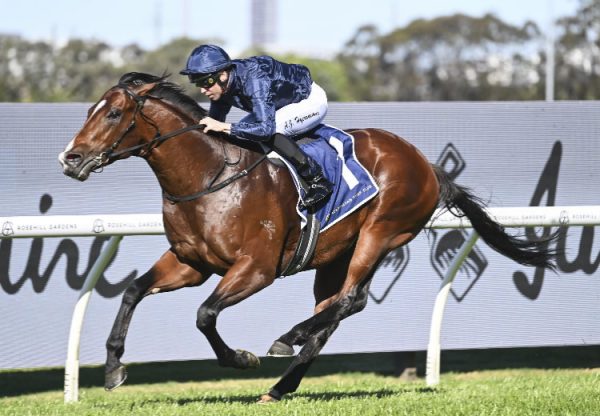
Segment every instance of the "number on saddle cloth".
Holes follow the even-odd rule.
[[[377,194],[379,189],[372,176],[360,163],[356,158],[354,150],[354,137],[345,132],[334,127],[323,124],[307,134],[307,140],[303,139],[299,141],[300,148],[322,166],[324,174],[334,185],[334,190],[330,198],[323,202],[316,211],[316,215],[321,224],[321,231],[325,230],[341,220],[359,208]],[[298,175],[290,164],[273,152],[268,156],[278,158],[287,166],[291,173],[299,195],[304,195],[305,191],[301,187]],[[306,223],[307,213],[305,209],[296,208],[304,224]],[[298,207],[302,205],[298,200]]]

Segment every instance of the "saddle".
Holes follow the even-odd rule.
[[[300,271],[312,258],[319,234],[337,223],[361,207],[378,193],[379,189],[372,176],[361,164],[355,156],[353,136],[341,130],[331,126],[322,124],[297,140],[300,147],[316,161],[320,164],[326,177],[334,184],[334,189],[330,197],[321,203],[314,209],[308,210],[302,205],[300,196],[307,191],[304,187],[306,186],[292,166],[284,159],[274,152],[269,153],[268,156],[272,163],[286,165],[291,174],[299,196],[296,209],[301,219],[301,238],[293,259],[281,275],[286,276]]]

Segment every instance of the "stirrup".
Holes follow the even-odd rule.
[[[333,190],[333,185],[324,177],[322,176],[313,182],[308,184],[309,188],[307,193],[302,204],[304,208],[308,208],[313,206],[330,196]]]

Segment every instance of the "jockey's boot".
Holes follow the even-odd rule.
[[[321,166],[301,149],[294,140],[280,133],[276,133],[273,137],[272,142],[273,151],[274,150],[292,164],[300,176],[307,184],[309,189],[304,199],[304,206],[308,208],[314,205],[328,197],[332,193],[333,185],[324,175]]]

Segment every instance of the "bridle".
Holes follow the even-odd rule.
[[[204,125],[195,123],[168,133],[161,136],[159,127],[148,117],[144,114],[142,110],[145,103],[148,98],[152,98],[161,99],[150,95],[139,95],[129,89],[127,85],[123,84],[119,84],[112,88],[120,88],[136,102],[136,106],[130,123],[117,140],[116,139],[107,150],[101,153],[92,160],[97,166],[92,171],[102,170],[104,166],[120,157],[122,155],[128,153],[134,154],[140,150],[145,150],[144,155],[148,155],[151,151],[162,143],[169,139],[190,131],[200,129],[205,127]],[[225,146],[223,143],[224,157],[224,164],[211,181],[208,188],[204,190],[190,195],[182,196],[174,196],[169,194],[163,190],[164,197],[173,203],[190,201],[223,188],[238,179],[246,175],[268,157],[265,154],[254,162],[247,168],[230,177],[219,183],[215,183],[227,166],[235,166],[241,161],[241,148],[240,151],[240,156],[236,162],[230,162],[225,151]],[[120,145],[128,134],[135,128],[138,114],[156,130],[155,137],[149,142],[117,150]]]
[[[195,124],[176,130],[165,135],[161,135],[159,128],[153,121],[144,114],[142,110],[145,103],[149,97],[156,98],[152,96],[146,95],[139,95],[130,90],[125,84],[119,84],[113,88],[120,88],[132,98],[137,103],[130,123],[117,140],[105,151],[96,156],[94,160],[97,166],[93,170],[100,169],[107,164],[115,160],[122,155],[128,153],[133,154],[139,150],[145,149],[145,154],[149,154],[151,150],[167,140],[171,138],[192,130],[200,129],[204,125]],[[156,132],[154,139],[146,143],[125,148],[117,151],[117,149],[125,138],[135,127],[138,114],[148,123],[155,128]]]

